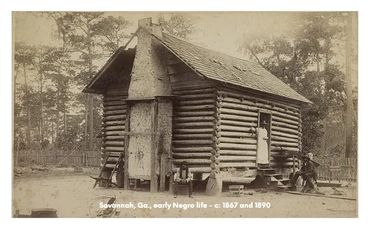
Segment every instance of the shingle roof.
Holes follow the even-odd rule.
[[[268,71],[259,64],[227,55],[208,49],[201,47],[165,33],[163,33],[162,39],[153,35],[157,39],[184,62],[194,70],[206,77],[215,80],[232,84],[267,93],[303,102],[309,103],[311,102],[298,93],[289,86]]]

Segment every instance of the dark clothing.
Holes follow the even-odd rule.
[[[185,186],[187,185],[188,189],[189,198],[190,197],[192,196],[193,188],[192,180],[186,181],[188,180],[181,180],[179,181],[174,181],[173,190],[174,188],[174,196],[177,196],[178,192],[178,189],[180,185]]]
[[[292,179],[292,183],[295,187],[296,185],[296,183],[299,176],[303,176],[302,177],[305,182],[305,185],[303,189],[303,192],[306,192],[316,188],[317,177],[317,173],[315,169],[315,164],[310,160],[305,160],[301,169],[301,170],[296,172]]]
[[[192,195],[193,187],[192,183],[193,177],[193,175],[186,166],[186,168],[181,167],[175,174],[174,177],[173,185],[174,189],[174,195],[176,198],[178,191],[178,187],[181,185],[185,186],[187,185],[189,192],[189,197],[193,196]]]

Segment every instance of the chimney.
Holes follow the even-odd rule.
[[[171,94],[170,82],[167,74],[164,53],[165,49],[156,38],[153,37],[154,34],[157,38],[162,38],[162,29],[160,25],[153,24],[151,18],[146,18],[139,20],[138,25],[137,39],[138,41],[136,50],[136,54],[131,75],[131,82],[129,88],[129,98],[151,97],[160,96],[166,96]]]
[[[165,191],[166,175],[171,169],[170,158],[172,130],[172,100],[167,96],[171,96],[171,87],[169,78],[166,67],[166,49],[157,38],[162,38],[162,31],[160,26],[153,24],[151,18],[140,19],[138,24],[136,53],[131,74],[131,79],[128,92],[129,115],[128,117],[129,121],[126,128],[129,133],[127,148],[127,174],[124,182],[128,187],[128,179],[141,179],[150,180],[150,192]]]

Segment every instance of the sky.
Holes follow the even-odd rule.
[[[240,51],[239,47],[245,37],[253,37],[264,38],[276,35],[288,35],[292,33],[292,25],[298,17],[297,13],[260,12],[226,13],[222,12],[216,13],[196,12],[194,13],[182,13],[190,18],[194,25],[194,30],[192,34],[189,38],[190,41],[202,46],[231,55],[239,57],[243,57]],[[19,42],[24,42],[31,45],[57,45],[60,43],[56,38],[56,26],[54,22],[44,17],[39,13],[23,12],[16,12],[13,16],[14,41]],[[132,22],[128,30],[133,33],[137,28],[137,21],[142,18],[148,17],[152,17],[155,23],[161,13],[155,12],[147,12],[143,13],[137,12],[107,12],[106,15],[121,16]]]

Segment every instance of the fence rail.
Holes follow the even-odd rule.
[[[320,180],[337,181],[356,181],[357,179],[357,158],[326,158],[328,159],[323,159],[319,161],[320,165],[318,169],[318,179]]]
[[[73,151],[51,150],[22,150],[15,154],[15,161],[16,165],[28,166],[31,165],[50,165],[63,166],[92,167],[96,167],[100,166],[101,159],[100,152],[96,151]]]

